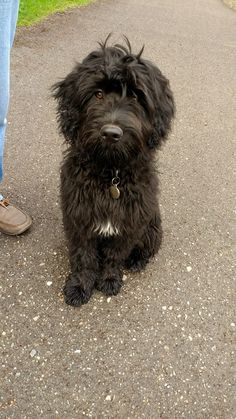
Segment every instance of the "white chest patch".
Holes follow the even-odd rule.
[[[109,236],[118,235],[119,233],[119,231],[117,227],[113,226],[109,220],[108,221],[100,224],[95,227],[94,231],[100,235],[107,237]]]

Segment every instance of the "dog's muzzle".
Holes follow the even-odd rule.
[[[107,140],[114,142],[116,142],[120,140],[122,138],[123,134],[123,130],[119,127],[115,125],[107,125],[109,124],[102,126],[100,133],[102,139]]]

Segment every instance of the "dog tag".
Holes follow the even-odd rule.
[[[116,175],[115,176],[112,180],[112,184],[109,189],[110,190],[110,194],[113,199],[118,199],[120,196],[120,189],[119,191],[118,186],[120,182],[120,178],[118,176],[118,171],[116,171]]]
[[[113,184],[115,185],[111,185],[109,189],[110,191],[111,197],[114,199],[118,199],[120,196],[120,191],[117,186],[118,185]]]

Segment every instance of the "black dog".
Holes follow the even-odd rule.
[[[143,49],[136,55],[132,53],[129,41],[126,39],[127,46],[118,45],[108,47],[106,42],[100,45],[100,49],[91,53],[63,80],[54,85],[54,96],[58,101],[58,118],[60,129],[69,145],[61,170],[61,195],[64,225],[69,245],[71,272],[64,288],[65,302],[76,307],[89,301],[94,287],[108,295],[117,295],[122,285],[122,268],[137,270],[144,268],[148,261],[159,249],[162,236],[161,222],[158,201],[158,181],[155,164],[155,151],[163,143],[170,129],[175,110],[173,97],[168,81],[156,66],[141,57]]]

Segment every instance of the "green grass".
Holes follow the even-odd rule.
[[[20,9],[19,13],[18,26],[29,26],[36,22],[37,22],[49,15],[56,12],[63,11],[68,8],[74,7],[87,4],[92,0],[20,0]]]

